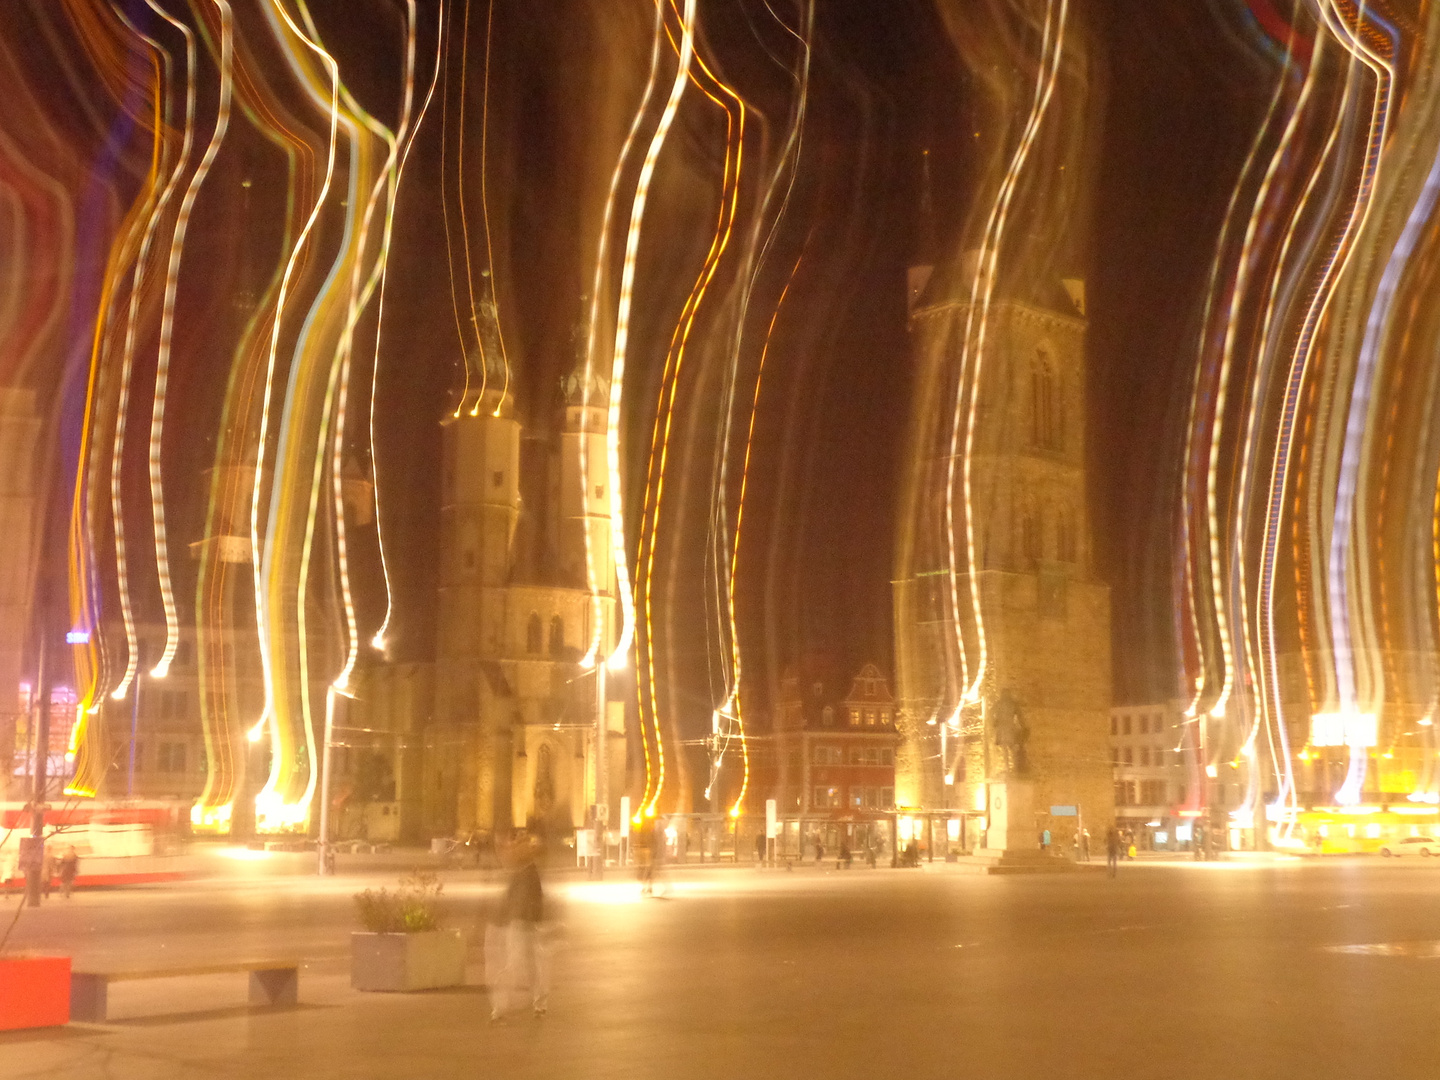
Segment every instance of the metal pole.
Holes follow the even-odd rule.
[[[333,874],[334,868],[329,846],[329,826],[330,790],[335,702],[337,692],[333,686],[327,688],[326,710],[321,761],[321,798],[319,832],[317,847],[318,863],[317,872],[321,877]]]
[[[28,906],[39,907],[43,886],[44,857],[43,853],[46,795],[48,784],[47,774],[50,734],[50,717],[51,677],[47,660],[47,638],[43,604],[41,608],[41,628],[37,678],[39,699],[34,734],[34,750],[33,783],[31,801],[31,829],[29,858],[26,867],[26,893]]]
[[[134,799],[138,728],[138,716],[143,672],[138,663],[134,679],[134,691],[132,705],[132,720],[128,767],[127,798]]]
[[[595,877],[602,877],[606,858],[606,845],[605,838],[609,815],[608,784],[607,732],[608,724],[607,709],[606,666],[604,660],[597,655],[595,671],[597,728],[595,742],[595,776],[594,781],[596,812],[595,817],[596,842],[592,854],[595,863],[592,872]]]

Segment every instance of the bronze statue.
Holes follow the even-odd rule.
[[[1005,752],[1006,772],[1018,776],[1028,774],[1028,761],[1026,746],[1030,732],[1022,712],[1011,691],[1007,689],[1002,692],[995,706],[992,727],[996,746]]]

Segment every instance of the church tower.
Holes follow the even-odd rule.
[[[1093,575],[1085,476],[1085,331],[1083,282],[1070,278],[1026,301],[997,297],[989,308],[984,364],[979,382],[968,500],[960,461],[949,489],[950,407],[955,399],[955,344],[966,332],[968,304],[919,298],[911,310],[920,408],[910,431],[917,464],[904,495],[905,518],[895,585],[897,684],[905,745],[897,761],[897,804],[964,817],[967,846],[985,846],[997,790],[1023,777],[1030,794],[1019,831],[1032,837],[1047,828],[1058,843],[1068,843],[1080,828],[1103,828],[1114,815],[1109,753],[1110,645],[1108,588]],[[955,708],[983,661],[985,674],[977,700]],[[954,582],[947,547],[952,535],[956,546]]]
[[[509,581],[520,509],[520,424],[512,415],[512,399],[490,389],[474,411],[448,418],[443,427],[443,450],[438,622],[433,714],[427,736],[428,757],[427,816],[433,836],[458,829],[510,827],[510,764],[513,753],[513,716],[494,708],[481,710],[482,684],[499,676],[489,660],[504,651]]]

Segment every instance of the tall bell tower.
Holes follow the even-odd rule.
[[[930,406],[911,428],[916,472],[907,488],[895,587],[897,684],[905,745],[897,763],[897,803],[967,817],[967,842],[979,847],[992,810],[992,788],[1022,776],[1034,793],[1023,829],[1033,835],[1048,827],[1057,841],[1068,843],[1077,830],[1107,824],[1113,816],[1113,789],[1109,759],[1110,645],[1108,588],[1093,575],[1085,470],[1085,330],[1083,281],[1068,278],[1036,299],[997,298],[989,307],[984,361],[977,389],[975,433],[969,456],[970,488],[964,489],[964,461],[949,469],[950,409],[955,399],[954,345],[967,331],[968,303],[917,301],[911,315],[920,404]],[[982,669],[978,698],[956,712],[955,703]],[[1023,751],[1015,753],[1017,715]],[[949,544],[956,550],[953,581]]]

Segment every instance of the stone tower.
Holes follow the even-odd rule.
[[[443,427],[443,447],[438,621],[433,714],[426,742],[432,790],[426,791],[431,829],[509,827],[510,763],[513,753],[512,717],[497,709],[481,710],[482,684],[497,674],[487,661],[504,651],[507,594],[520,509],[520,425],[511,413],[511,401],[490,390],[474,412],[447,419]]]
[[[979,846],[994,785],[1023,775],[1033,789],[1033,834],[1046,827],[1063,843],[1079,828],[1104,827],[1114,815],[1108,744],[1110,672],[1109,589],[1093,576],[1085,478],[1085,333],[1083,283],[1072,278],[1040,293],[1046,303],[999,298],[990,305],[971,466],[972,555],[967,544],[962,469],[957,467],[949,517],[946,509],[956,344],[964,335],[968,304],[917,300],[911,311],[920,405],[911,433],[916,468],[903,497],[908,527],[902,531],[895,587],[897,683],[904,747],[897,763],[897,803],[927,810],[951,810],[967,817],[967,841]],[[954,711],[979,662],[983,637],[986,673],[978,700]],[[1026,730],[1022,767],[1009,747],[1010,719],[1016,709]],[[947,544],[952,521],[959,555],[953,593]],[[979,596],[980,621],[972,615],[971,589]]]

